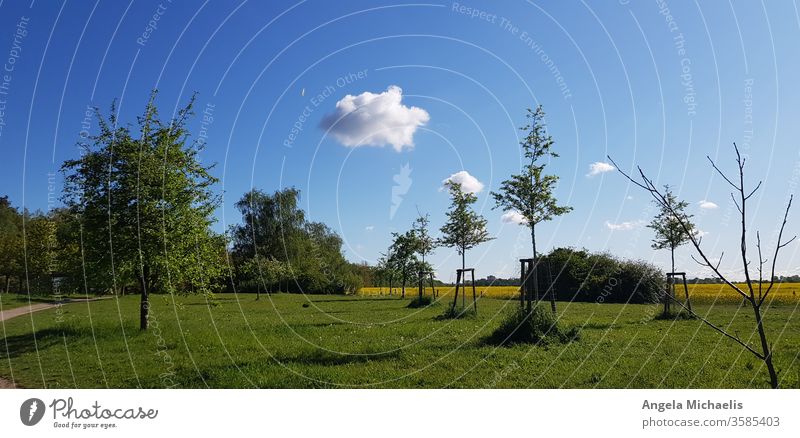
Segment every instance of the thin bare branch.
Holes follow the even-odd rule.
[[[729,333],[711,322],[709,320],[690,309],[680,301],[672,297],[669,298],[683,309],[716,331],[739,344],[760,359],[764,360],[764,355],[751,347],[737,336]]]
[[[760,236],[760,232],[756,231],[757,239],[757,247],[759,264],[758,268],[759,276],[759,283],[758,287],[759,299],[760,301],[762,297],[763,281],[763,265],[765,261],[762,257],[761,242]]]
[[[639,172],[643,182],[636,181],[630,176],[619,168],[615,161],[609,156],[607,156],[611,162],[624,177],[637,186],[648,191],[658,204],[665,207],[676,219],[705,263],[705,265],[712,269],[715,275],[731,288],[741,295],[743,298],[750,299],[747,293],[746,293],[730,281],[719,271],[719,267],[712,264],[704,252],[700,247],[697,237],[692,232],[685,220],[669,205],[664,196],[658,190],[653,182],[646,176],[641,168],[637,168]]]
[[[779,252],[782,248],[795,240],[797,236],[794,236],[786,242],[782,244],[782,236],[788,219],[788,215],[792,205],[793,199],[793,195],[790,195],[778,235],[778,238],[772,262],[770,281],[769,285],[763,295],[759,299],[758,305],[760,306],[766,299],[774,285],[775,273],[775,269]]]
[[[714,169],[722,176],[724,180],[736,190],[740,190],[738,186],[737,186],[719,169],[715,163],[710,157],[711,156],[707,156],[707,158],[711,164]]]
[[[750,198],[761,186],[763,181],[759,181],[759,182],[755,188],[745,197],[746,200]]]
[[[740,214],[742,213],[742,209],[736,200],[733,193],[730,193],[731,198],[733,202]]]

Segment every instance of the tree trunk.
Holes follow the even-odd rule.
[[[766,335],[760,310],[760,306],[755,301],[755,299],[751,299],[751,304],[753,308],[754,312],[761,344],[764,361],[768,370],[770,378],[770,384],[773,389],[777,389],[779,385],[778,377],[772,361],[771,350]]]
[[[675,259],[674,254],[675,248],[673,245],[671,248],[671,271],[674,275],[675,271]]]
[[[407,274],[405,266],[402,273],[401,298],[405,299],[405,292],[406,280]]]
[[[5,275],[5,286],[4,290],[6,294],[8,294],[10,290],[10,277],[9,275]]]
[[[531,223],[531,236],[533,256],[533,269],[532,276],[534,295],[533,299],[538,303],[539,299],[538,276],[538,257],[536,245],[535,230],[535,225]]]
[[[141,290],[140,313],[140,330],[147,330],[149,323],[149,299],[146,281],[144,275],[139,275],[139,281]]]
[[[457,271],[457,276],[456,280],[455,289],[454,299],[452,307],[453,311],[456,308],[458,299],[459,291],[459,287],[461,280],[462,270],[461,272]]]
[[[553,315],[557,315],[556,297],[555,295],[556,293],[552,279],[552,274],[549,261],[546,261],[547,269],[548,287],[550,296],[551,308]]]

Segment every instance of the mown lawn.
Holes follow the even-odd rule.
[[[149,332],[138,331],[138,298],[133,296],[87,303],[75,303],[33,314],[33,318],[20,317],[2,323],[0,347],[0,375],[24,387],[188,387],[213,388],[399,387],[540,388],[573,387],[649,388],[654,387],[767,387],[767,377],[758,360],[698,321],[653,321],[659,306],[559,303],[559,312],[564,326],[582,326],[580,341],[565,345],[492,347],[481,342],[499,323],[504,311],[518,304],[514,301],[487,299],[480,301],[478,319],[436,320],[446,304],[423,309],[407,309],[408,299],[341,296],[307,296],[278,294],[255,301],[255,295],[220,295],[215,306],[198,296],[155,296],[152,300],[152,323]],[[800,315],[796,306],[774,304],[766,314],[768,332],[775,345],[775,358],[783,387],[800,388]],[[726,304],[713,307],[696,306],[720,325],[731,324],[731,330],[746,338],[752,331],[752,315],[749,309]]]

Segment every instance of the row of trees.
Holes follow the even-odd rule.
[[[389,278],[390,289],[393,278],[399,278],[403,297],[408,278],[430,270],[430,266],[425,262],[425,255],[438,246],[454,248],[461,258],[461,269],[466,268],[466,251],[492,239],[486,229],[486,219],[474,211],[472,205],[478,200],[475,194],[464,191],[458,183],[448,182],[447,186],[452,203],[447,213],[447,222],[440,228],[441,238],[433,239],[428,232],[429,217],[421,214],[410,229],[404,233],[393,233],[391,246],[379,261],[376,270],[379,283]],[[526,162],[519,173],[502,182],[499,191],[490,193],[495,202],[495,208],[518,213],[530,230],[533,259],[538,262],[536,242],[536,226],[571,211],[572,207],[560,205],[553,194],[559,179],[556,175],[546,174],[545,170],[549,160],[559,155],[551,149],[555,142],[546,131],[544,109],[539,105],[535,110],[527,109],[527,124],[519,129],[527,133],[520,144]]]
[[[304,211],[298,206],[300,191],[294,188],[287,188],[270,194],[254,189],[247,193],[235,204],[242,215],[242,223],[231,227],[231,257],[234,268],[234,279],[240,290],[255,290],[259,296],[261,291],[271,292],[276,290],[311,293],[354,293],[361,287],[361,279],[357,267],[348,262],[342,254],[342,239],[324,223],[307,221]]]
[[[430,215],[420,213],[408,231],[401,233],[392,233],[392,241],[386,253],[381,256],[376,267],[377,278],[382,284],[387,281],[391,291],[395,279],[400,281],[401,296],[405,298],[405,289],[409,279],[421,280],[420,276],[432,275],[432,268],[426,258],[434,249],[440,246],[454,248],[461,258],[462,269],[466,268],[466,251],[492,239],[488,232],[486,219],[475,211],[472,206],[477,200],[476,195],[463,190],[460,184],[448,181],[447,186],[452,203],[446,214],[447,220],[440,230],[442,237],[434,238],[430,232]]]
[[[292,188],[269,194],[253,189],[236,204],[243,216],[243,223],[232,227],[228,233],[215,233],[212,229],[215,219],[213,214],[221,199],[212,189],[217,180],[212,174],[214,165],[204,165],[201,159],[204,142],[191,141],[186,125],[192,114],[194,98],[171,118],[162,120],[157,111],[154,91],[134,126],[120,124],[114,104],[107,118],[96,110],[99,132],[80,143],[81,153],[78,158],[64,162],[61,169],[64,176],[63,206],[49,212],[32,214],[13,208],[7,198],[0,198],[0,274],[5,280],[4,291],[9,292],[14,281],[20,293],[52,293],[55,285],[67,292],[124,294],[126,289],[135,289],[140,295],[140,329],[148,328],[150,293],[211,293],[225,289],[263,291],[346,292],[358,289],[361,280],[355,268],[343,258],[341,238],[322,223],[306,221],[304,213],[298,206],[300,192]]]
[[[2,291],[9,293],[12,289],[19,293],[30,292],[39,293],[51,292],[54,284],[50,280],[53,274],[58,272],[67,260],[63,257],[59,257],[57,234],[59,211],[46,214],[39,212],[31,213],[25,210],[21,211],[13,207],[6,196],[0,198],[0,275],[3,279]]]

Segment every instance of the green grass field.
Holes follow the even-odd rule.
[[[16,294],[10,294],[0,293],[0,310],[8,310],[19,307],[38,304],[39,303],[48,303],[53,301],[53,299],[49,297],[29,297],[28,295]]]
[[[499,325],[505,307],[512,308],[517,302],[488,298],[479,302],[480,315],[475,319],[435,320],[446,304],[420,309],[407,309],[408,299],[342,296],[309,296],[278,294],[255,301],[255,295],[220,295],[215,306],[198,296],[153,296],[151,328],[147,333],[138,331],[138,298],[134,296],[88,303],[75,303],[33,314],[0,323],[0,375],[24,387],[70,388],[77,387],[305,388],[310,387],[392,387],[545,388],[562,387],[659,388],[692,387],[715,388],[768,387],[766,374],[756,359],[697,320],[654,321],[659,306],[559,303],[559,313],[565,326],[582,326],[580,341],[564,345],[496,347],[484,346],[481,340]],[[766,313],[768,333],[775,345],[775,359],[783,387],[800,388],[800,316],[795,305],[773,305]],[[713,307],[698,305],[699,311],[746,338],[752,329],[752,315],[749,309],[727,304]]]

